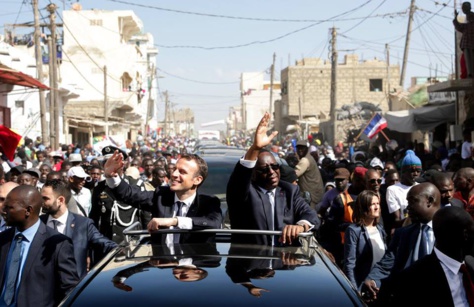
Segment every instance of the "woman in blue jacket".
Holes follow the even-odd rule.
[[[381,215],[380,202],[380,197],[376,191],[365,190],[358,195],[353,210],[353,218],[354,224],[349,225],[345,232],[343,271],[356,289],[360,291],[361,285],[364,281],[372,268],[383,256],[387,247],[386,244],[386,234],[382,226],[379,221]]]

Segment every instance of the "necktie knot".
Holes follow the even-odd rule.
[[[15,241],[16,239],[17,243],[21,243],[24,239],[25,238],[23,234],[21,233],[17,234],[15,237]]]

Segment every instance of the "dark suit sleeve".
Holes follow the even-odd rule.
[[[193,225],[193,229],[220,229],[222,226],[223,217],[222,216],[222,212],[220,206],[220,201],[217,197],[213,196],[205,195],[196,195],[199,199],[199,212],[198,216],[191,217]]]
[[[152,191],[141,191],[140,187],[133,185],[129,185],[126,181],[122,180],[117,188],[111,189],[116,199],[134,207],[148,211],[153,211],[153,202],[154,194],[159,192]],[[155,190],[159,191],[159,189]]]
[[[239,205],[244,205],[245,200],[249,197],[249,193],[251,184],[251,178],[253,169],[242,166],[239,161],[236,165],[230,177],[227,185],[227,189],[226,196],[229,210],[233,207]]]
[[[97,229],[91,219],[87,219],[87,229],[88,233],[87,235],[89,248],[93,248],[95,252],[96,251],[101,251],[102,255],[102,256],[106,254],[117,246],[117,245],[114,241],[110,240],[102,235]],[[99,259],[95,259],[96,263]]]
[[[76,262],[74,256],[73,246],[72,242],[69,238],[65,238],[56,245],[56,264],[57,262],[56,269],[57,279],[59,283],[58,285],[58,292],[60,299],[64,298],[69,291],[78,283],[79,277],[76,268]]]
[[[344,262],[343,271],[346,275],[355,288],[357,289],[359,285],[357,285],[355,278],[354,270],[356,265],[357,247],[359,239],[359,235],[357,230],[354,227],[350,226],[346,229],[344,237],[345,237],[344,244]]]

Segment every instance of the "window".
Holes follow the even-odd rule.
[[[383,88],[383,83],[382,79],[369,79],[370,87],[370,91],[373,92],[381,92]]]
[[[100,19],[91,19],[90,21],[90,25],[93,26],[101,26],[103,25],[103,21]]]
[[[21,108],[21,115],[25,115],[24,102],[23,100],[16,100],[15,103],[15,107],[17,110]]]

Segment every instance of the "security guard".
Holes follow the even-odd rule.
[[[139,220],[140,213],[138,209],[124,203],[116,201],[109,187],[108,188],[104,179],[98,183],[93,192],[92,197],[92,208],[89,216],[94,222],[102,234],[115,242],[119,243],[124,241],[123,230],[135,222]],[[128,156],[126,152],[114,146],[105,146],[102,151],[104,162],[117,150],[122,154],[124,161]],[[124,180],[128,180],[125,176]]]

